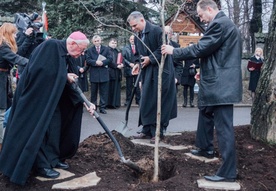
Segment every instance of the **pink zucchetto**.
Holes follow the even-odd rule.
[[[68,37],[74,40],[86,40],[87,39],[86,35],[79,31],[75,31],[77,32],[74,32]]]

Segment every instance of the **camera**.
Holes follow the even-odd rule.
[[[41,22],[33,22],[38,18],[38,14],[35,12],[30,16],[29,16],[25,13],[16,13],[15,16],[15,23],[18,30],[24,31],[28,28],[30,28],[30,27],[34,29],[34,35],[36,36],[39,30],[43,25]]]

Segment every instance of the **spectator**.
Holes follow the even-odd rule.
[[[31,54],[35,48],[39,45],[44,41],[43,34],[39,30],[42,25],[41,20],[41,16],[37,16],[37,18],[33,21],[33,25],[25,30],[19,29],[16,40],[18,48],[18,52],[17,53],[22,56],[29,59]],[[18,82],[22,73],[24,69],[24,66],[20,66],[20,64],[17,69],[17,84]],[[33,14],[32,16],[29,17],[33,17]]]
[[[18,49],[16,43],[15,37],[18,30],[17,29],[14,24],[8,23],[3,23],[3,24],[0,28],[0,98],[1,96],[0,103],[0,152],[1,150],[3,138],[3,126],[4,116],[6,109],[10,107],[11,105],[13,94],[12,85],[12,81],[11,77],[10,72],[14,65],[20,65],[24,66],[28,63],[28,59],[22,57],[17,54],[16,53]]]
[[[86,61],[88,66],[90,66],[90,71],[91,93],[91,102],[96,105],[97,105],[97,96],[99,91],[100,100],[99,107],[100,113],[105,114],[107,113],[105,109],[106,109],[108,98],[108,90],[109,76],[108,67],[112,60],[112,58],[110,54],[109,53],[109,49],[105,46],[101,45],[102,41],[101,42],[101,38],[99,35],[95,35],[92,39],[94,46],[90,47],[87,51],[87,56]]]
[[[122,73],[121,69],[123,68],[123,62],[117,63],[118,53],[120,52],[116,49],[117,45],[117,40],[115,39],[111,39],[108,46],[110,54],[112,57],[113,58],[111,63],[109,65],[109,69],[108,67],[109,73],[109,87],[108,100],[107,107],[115,109],[120,107],[121,105],[121,87]]]
[[[219,11],[217,4],[212,0],[200,0],[197,4],[197,12],[201,21],[209,24],[204,35],[197,44],[184,48],[174,48],[168,45],[162,45],[162,54],[173,54],[175,58],[183,59],[185,60],[190,59],[201,58],[200,69],[200,75],[198,99],[198,103],[202,117],[207,120],[202,122],[208,122],[210,118],[214,123],[216,129],[219,149],[223,162],[214,176],[203,176],[206,180],[218,182],[223,181],[235,181],[237,176],[236,167],[237,167],[236,160],[235,138],[233,124],[233,104],[241,101],[242,97],[242,82],[241,67],[242,43],[239,29],[235,25],[222,11]],[[192,154],[202,156],[212,154],[214,150],[210,150],[208,143],[213,141],[213,134],[197,134],[196,141],[196,146],[200,149],[196,150],[192,150]],[[204,132],[212,132],[214,127],[206,123],[201,123],[197,130],[205,128]]]
[[[180,84],[181,80],[181,75],[183,71],[183,63],[182,61],[177,59],[173,59],[173,63],[175,68],[175,74],[176,88],[177,92],[178,90],[178,85]],[[167,37],[169,41],[168,45],[169,44],[176,48],[178,48],[181,46],[178,43],[172,40],[173,32],[172,28],[169,26],[165,26],[165,32],[167,35]]]
[[[154,25],[145,20],[143,15],[137,11],[133,11],[129,16],[127,20],[130,26],[134,32],[138,33],[141,39],[153,53],[153,55],[146,49],[142,42],[135,38],[135,44],[138,55],[142,55],[141,59],[142,71],[141,75],[142,91],[140,103],[140,110],[139,125],[143,126],[142,132],[133,138],[151,138],[151,143],[155,143],[156,127],[157,104],[158,84],[158,78],[159,64],[161,60],[162,30],[159,26]],[[161,103],[162,107],[161,112],[161,117],[160,138],[163,139],[163,130],[169,125],[169,120],[175,118],[177,115],[176,88],[175,83],[175,79],[173,61],[171,56],[167,56],[164,66],[164,70],[162,76],[162,98]],[[140,68],[141,69],[139,64],[136,64],[133,68],[133,74],[137,74]]]
[[[248,67],[248,70],[250,73],[249,88],[248,88],[251,92],[251,97],[253,101],[255,97],[255,92],[260,76],[261,71],[261,67],[257,68],[252,67]],[[263,51],[260,47],[256,48],[254,55],[250,58],[250,61],[256,63],[258,65],[262,65],[263,63],[264,58],[263,57]]]
[[[71,64],[74,65],[74,69],[75,69],[73,73],[76,73],[74,74],[78,75],[78,84],[80,88],[83,92],[88,92],[88,84],[87,73],[89,69],[89,67],[86,62],[86,50],[83,54],[77,58],[75,58],[71,57],[70,60]]]
[[[189,95],[190,101],[190,103],[189,101],[191,107],[194,107],[193,100],[194,102],[194,87],[196,80],[195,81],[196,68],[199,68],[199,60],[197,57],[196,59],[186,60],[185,59],[185,64],[183,68],[183,72],[181,78],[181,84],[183,87],[183,92],[184,102],[182,106],[183,107],[187,107],[188,95],[188,90],[189,88],[190,97]],[[190,43],[189,46],[193,45],[193,43]]]
[[[124,67],[124,75],[126,79],[126,101],[124,105],[126,106],[132,103],[128,103],[133,100],[131,100],[131,96],[134,86],[135,82],[137,78],[137,75],[132,75],[132,68],[134,67],[135,63],[138,63],[139,62],[138,53],[136,50],[136,48],[134,42],[134,35],[131,35],[129,39],[129,43],[131,44],[125,46],[122,51]],[[138,106],[139,104],[141,95],[140,88],[136,88],[135,93],[135,102]]]
[[[69,56],[76,57],[80,56],[89,44],[89,41],[83,33],[79,32],[74,32],[65,40],[47,40],[35,49],[24,71],[18,84],[7,124],[2,150],[0,157],[0,170],[11,182],[22,185],[25,184],[31,170],[34,169],[37,175],[48,178],[55,178],[59,176],[59,172],[53,169],[54,167],[65,169],[70,166],[62,161],[71,156],[64,156],[64,151],[59,149],[66,147],[70,151],[72,144],[70,139],[67,143],[63,141],[63,138],[75,134],[74,129],[61,129],[66,121],[64,114],[70,109],[73,104],[84,103],[80,96],[69,84],[72,83],[77,76],[75,74],[67,72],[67,64]],[[64,97],[71,100],[72,104],[64,105]],[[91,103],[91,107],[86,109],[92,113],[95,106]],[[63,158],[61,160],[61,153]]]

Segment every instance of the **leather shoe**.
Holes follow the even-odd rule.
[[[216,182],[235,182],[235,179],[233,178],[228,178],[222,177],[215,175],[211,176],[204,176],[205,179],[209,181]]]
[[[108,114],[107,113],[105,109],[100,109],[100,113],[104,114]]]
[[[60,173],[50,168],[38,168],[36,171],[37,175],[45,178],[55,178],[59,177]]]
[[[152,137],[145,135],[147,134],[141,133],[138,134],[133,136],[133,139],[149,139]]]
[[[68,169],[69,167],[70,166],[66,163],[58,162],[55,167],[55,168],[62,169]]]
[[[214,158],[214,151],[211,151],[200,149],[196,150],[191,150],[191,154],[195,155],[196,156],[200,156],[204,157],[209,158],[209,159]]]

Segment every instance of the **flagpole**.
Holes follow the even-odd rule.
[[[43,28],[43,36],[45,40],[47,37],[48,24],[46,12],[45,6],[46,8],[46,3],[44,0],[42,3],[42,9],[43,13],[42,14]]]

